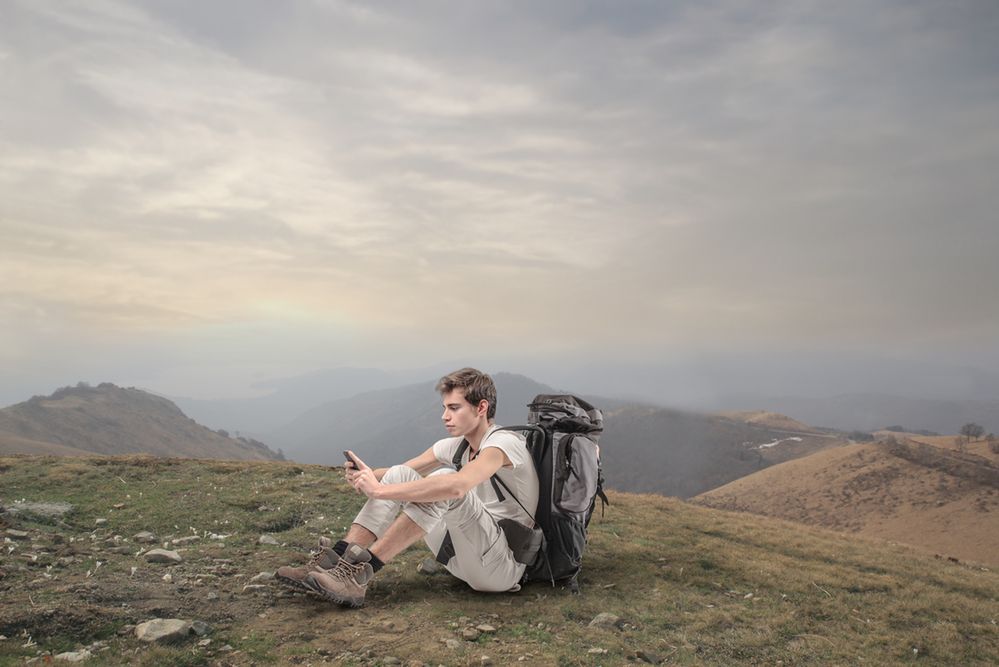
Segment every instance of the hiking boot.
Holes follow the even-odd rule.
[[[358,607],[363,605],[367,585],[373,577],[374,572],[370,563],[371,555],[369,551],[356,544],[351,544],[333,570],[316,570],[307,575],[303,583],[314,593],[343,606]]]
[[[312,591],[304,582],[307,576],[313,571],[330,570],[335,568],[341,557],[332,549],[333,541],[326,537],[320,537],[318,549],[314,552],[306,565],[301,567],[283,566],[277,569],[275,573],[275,578],[282,583],[295,589],[310,592]]]

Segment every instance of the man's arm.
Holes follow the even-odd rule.
[[[350,481],[354,487],[371,498],[420,502],[430,502],[460,498],[470,490],[488,479],[505,464],[509,464],[509,459],[501,449],[494,447],[487,447],[471,462],[465,465],[456,474],[438,475],[410,482],[386,485],[379,484],[371,470],[357,472]],[[424,461],[425,453],[406,463]]]
[[[404,465],[412,468],[424,476],[437,469],[441,465],[434,454],[432,446],[419,455],[405,462]],[[384,475],[388,470],[388,468],[371,469],[376,481],[380,481]],[[345,466],[345,470],[349,472],[350,467]],[[348,482],[350,480],[348,475]]]

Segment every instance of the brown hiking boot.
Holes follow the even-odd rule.
[[[358,607],[363,605],[367,585],[373,577],[374,572],[370,563],[371,553],[356,544],[351,544],[334,569],[328,571],[316,570],[306,576],[304,583],[314,593],[343,606]]]
[[[309,592],[313,592],[304,582],[307,576],[313,571],[329,570],[335,568],[340,559],[339,555],[332,549],[333,541],[326,537],[320,537],[318,549],[314,552],[306,565],[298,567],[282,566],[275,573],[275,578],[282,583],[290,587]]]

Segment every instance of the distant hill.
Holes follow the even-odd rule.
[[[616,489],[688,497],[773,464],[843,443],[839,438],[820,433],[787,417],[769,416],[778,426],[793,427],[791,432],[759,422],[759,415],[731,418],[678,411],[596,397],[589,397],[605,414],[605,431],[601,438],[608,486]],[[282,448],[290,458],[301,462],[335,465],[342,463],[342,449],[350,447],[371,465],[382,466],[406,460],[446,435],[440,420],[440,398],[433,389],[434,380],[402,387],[371,392],[319,406],[267,437],[269,443]],[[508,425],[524,423],[528,404],[538,393],[551,393],[557,390],[520,375],[498,373],[493,376],[498,390],[497,423]]]
[[[364,393],[352,397],[329,402],[307,412],[284,427],[268,434],[268,441],[284,450],[289,458],[302,462],[335,465],[342,463],[342,450],[349,447],[371,465],[379,466],[397,463],[412,457],[447,435],[442,425],[440,397],[434,390],[435,380]],[[522,424],[526,419],[528,403],[539,393],[552,393],[554,389],[523,376],[506,373],[493,374],[498,393],[497,422],[505,425]]]
[[[784,396],[752,399],[730,399],[737,405],[760,404],[771,410],[791,415],[797,419],[819,427],[828,427],[846,431],[856,430],[871,431],[882,429],[890,425],[901,424],[912,430],[932,431],[938,433],[957,433],[964,424],[971,422],[982,424],[988,431],[999,432],[999,399],[979,400],[949,400],[907,397],[887,394],[857,393],[818,398]]]
[[[258,389],[267,393],[257,397],[234,399],[197,399],[182,397],[170,397],[187,415],[214,429],[221,428],[261,436],[291,421],[313,407],[332,401],[351,397],[360,393],[401,385],[398,375],[377,369],[363,368],[339,368],[312,373],[294,378],[257,385]]]
[[[752,419],[724,417],[669,409],[645,407],[625,407],[605,413],[605,430],[601,438],[605,476],[612,488],[635,492],[651,492],[687,498],[783,461],[807,455],[826,448],[839,446],[847,442],[840,436],[815,432],[812,428],[786,418],[778,422],[782,425],[794,424],[794,430],[783,430]]]
[[[261,443],[247,438],[233,438],[224,433],[212,431],[187,417],[170,400],[133,388],[120,388],[108,382],[95,387],[83,385],[61,389],[46,397],[37,396],[27,401],[0,410],[0,453],[75,455],[95,454],[110,455],[144,453],[156,456],[246,460],[251,459],[280,459],[279,455]]]
[[[951,438],[901,438],[879,443],[859,444],[825,451],[778,465],[699,495],[693,502],[711,507],[737,510],[901,542],[934,553],[999,566],[999,456],[989,451],[983,440],[970,444],[968,453],[955,452]]]

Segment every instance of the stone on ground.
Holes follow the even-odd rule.
[[[193,622],[180,619],[154,619],[137,625],[135,629],[135,635],[139,640],[147,642],[169,643],[183,640],[193,632]]]

